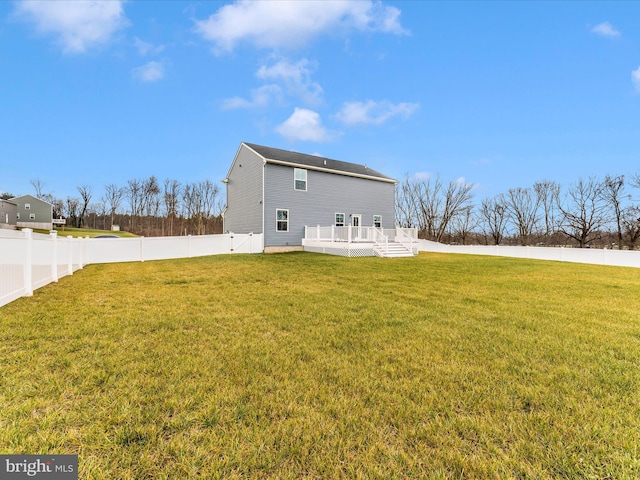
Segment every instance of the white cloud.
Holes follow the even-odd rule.
[[[17,3],[15,10],[18,17],[34,24],[39,33],[55,35],[66,53],[81,53],[94,46],[108,42],[116,31],[127,25],[127,21],[123,11],[121,0],[102,1],[88,0],[22,0]]]
[[[164,66],[162,63],[155,61],[151,61],[141,66],[134,69],[132,73],[134,78],[142,82],[147,83],[158,81],[164,78],[165,73]]]
[[[222,109],[227,110],[245,108],[255,108],[266,107],[273,103],[280,103],[282,100],[282,93],[281,88],[277,85],[272,84],[268,85],[265,85],[251,91],[251,99],[247,99],[240,97],[235,97],[223,100]]]
[[[631,72],[632,80],[632,81],[637,92],[640,93],[640,65],[637,69]]]
[[[317,142],[324,142],[330,140],[333,136],[323,125],[319,114],[311,110],[300,108],[295,108],[293,114],[283,123],[276,128],[276,132],[290,140],[312,141]]]
[[[415,103],[393,103],[385,101],[377,102],[369,100],[365,102],[345,102],[342,108],[336,115],[337,120],[346,125],[352,126],[362,124],[367,124],[380,125],[395,116],[399,116],[406,119],[420,106]]]
[[[591,29],[591,32],[598,35],[606,37],[615,37],[620,36],[620,32],[613,27],[609,22],[604,22],[597,25]]]
[[[401,12],[397,8],[383,5],[378,1],[367,0],[302,1],[276,0],[266,1],[236,0],[233,4],[225,5],[207,19],[196,21],[196,30],[203,38],[214,43],[216,53],[232,51],[239,42],[247,42],[259,48],[283,48],[290,49],[302,46],[314,38],[326,34],[347,33],[351,31],[372,31],[402,35],[409,33],[401,25],[399,19]]]
[[[302,59],[294,64],[285,59],[281,59],[276,63],[269,66],[263,65],[259,68],[256,74],[257,77],[264,80],[273,80],[282,82],[285,86],[289,94],[293,95],[309,104],[316,104],[320,103],[323,93],[323,89],[318,83],[311,80],[311,67],[310,62],[306,59]]]
[[[153,55],[161,53],[164,49],[164,45],[160,45],[156,46],[150,43],[144,41],[137,37],[134,37],[134,45],[138,51],[141,56],[145,56],[151,54]]]

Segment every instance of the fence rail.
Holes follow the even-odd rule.
[[[419,251],[467,254],[501,256],[520,258],[604,265],[640,268],[640,251],[601,249],[587,249],[564,247],[506,246],[494,246],[472,245],[468,246],[458,245],[447,245],[425,240],[419,240]]]
[[[56,232],[46,235],[37,234],[28,229],[20,231],[5,231],[0,233],[0,307],[22,296],[31,296],[34,290],[73,273],[88,264],[155,260],[193,257],[233,253],[257,253],[263,251],[263,234],[231,234],[177,237],[97,238],[84,238],[58,237]]]

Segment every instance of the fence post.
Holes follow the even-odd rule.
[[[74,252],[73,243],[73,237],[70,235],[67,236],[68,243],[69,249],[68,247],[69,252],[68,263],[68,273],[69,275],[73,275],[73,250]]]
[[[54,230],[50,231],[50,235],[52,243],[52,251],[51,270],[51,274],[53,282],[58,282],[57,267],[58,250],[57,239],[57,231]]]
[[[249,238],[250,252],[252,255],[253,251],[253,232],[249,232]]]
[[[190,233],[187,237],[187,258],[191,258],[191,235]]]
[[[317,235],[316,236],[317,240],[321,240],[320,235],[320,225],[318,224],[316,228]]]
[[[144,262],[144,236],[141,236],[140,239],[140,261],[143,262]]]
[[[233,244],[233,240],[234,236],[233,232],[229,232],[229,248],[230,252],[232,252],[234,251]]]
[[[24,296],[33,296],[32,271],[32,253],[33,243],[32,234],[33,230],[28,228],[21,230],[24,232],[25,236],[26,253],[24,265]]]

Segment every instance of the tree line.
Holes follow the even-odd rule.
[[[126,185],[107,184],[104,188],[104,194],[98,198],[94,196],[92,188],[87,185],[77,187],[78,195],[59,198],[45,191],[45,184],[39,179],[30,181],[35,191],[35,196],[52,204],[55,218],[67,218],[67,226],[110,230],[114,224],[123,229],[139,235],[153,236],[194,235],[222,233],[222,213],[224,206],[219,186],[210,180],[182,183],[173,179],[167,179],[161,182],[154,175],[147,178],[127,180]]]
[[[640,173],[627,178],[623,175],[583,178],[564,188],[557,182],[549,180],[536,181],[532,186],[512,188],[505,192],[474,203],[474,184],[462,180],[443,182],[440,177],[418,178],[407,175],[398,185],[396,193],[396,220],[400,226],[418,228],[420,238],[446,243],[498,245],[569,245],[583,248],[596,247],[635,249],[640,237],[640,201],[637,194],[640,187]]]

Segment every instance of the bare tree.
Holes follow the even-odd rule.
[[[586,180],[581,179],[575,184],[569,187],[563,204],[559,203],[558,208],[562,215],[559,227],[560,232],[566,236],[577,241],[581,249],[590,242],[601,237],[601,231],[607,222],[607,203],[603,196],[603,183],[594,178],[590,178]]]
[[[638,241],[640,238],[640,207],[636,206],[631,206],[623,211],[621,222],[623,227],[624,234],[627,240],[627,244],[630,249],[634,250]]]
[[[110,184],[105,186],[105,194],[103,198],[103,201],[107,208],[110,216],[110,229],[113,225],[115,220],[115,215],[117,210],[120,206],[126,191],[123,188],[119,187],[114,184]]]
[[[504,198],[504,205],[507,211],[508,217],[516,228],[518,237],[521,245],[527,245],[536,227],[538,219],[538,209],[539,205],[537,195],[534,194],[531,189],[518,187],[509,190]]]
[[[624,197],[624,188],[625,186],[624,175],[615,176],[607,175],[602,183],[602,194],[614,214],[617,232],[618,248],[621,248],[623,243],[622,222],[622,217],[623,211],[622,200]]]
[[[151,223],[153,218],[157,217],[160,201],[159,199],[160,187],[155,176],[151,176],[146,180],[142,182],[141,205],[141,210],[148,219],[147,230],[150,235],[152,227]]]
[[[423,229],[418,225],[419,209],[417,205],[417,200],[419,196],[416,191],[417,187],[417,183],[415,179],[411,179],[407,173],[404,179],[396,188],[396,220],[400,226],[409,228],[413,227],[417,227],[421,230]]]
[[[135,179],[129,180],[125,191],[125,195],[129,202],[130,210],[131,214],[130,219],[130,231],[135,232],[136,230],[136,217],[140,216],[142,201],[142,181]]]
[[[506,209],[504,197],[500,195],[493,198],[485,199],[482,201],[480,211],[480,217],[484,226],[485,234],[489,236],[495,245],[499,245],[503,239],[507,221],[506,216]]]
[[[92,196],[92,192],[91,187],[86,185],[81,186],[76,188],[80,194],[82,201],[81,212],[79,216],[78,227],[82,227],[84,224],[85,217],[87,210],[88,206]]]
[[[473,206],[467,205],[454,217],[450,223],[452,232],[459,241],[464,245],[466,245],[469,234],[478,226],[478,219],[474,213]]]
[[[36,194],[36,197],[40,199],[44,199],[45,194],[44,190],[45,184],[42,180],[38,179],[32,179],[34,180],[30,180],[31,185],[33,186]]]
[[[549,180],[544,180],[534,183],[533,188],[536,194],[538,204],[542,209],[542,214],[544,221],[544,234],[547,239],[551,237],[555,233],[556,223],[556,214],[560,190],[560,186],[557,182]]]
[[[214,215],[214,210],[216,206],[216,201],[219,191],[219,186],[208,180],[198,182],[198,187],[202,201],[202,207],[204,226],[202,233],[206,235],[206,227],[210,220]]]
[[[67,197],[65,206],[66,212],[66,217],[71,220],[71,226],[75,227],[79,227],[78,220],[78,209],[81,201],[77,198]]]
[[[181,185],[178,181],[166,179],[164,182],[164,206],[169,229],[169,235],[173,235],[174,222],[177,215],[178,214],[179,200],[182,189]]]

